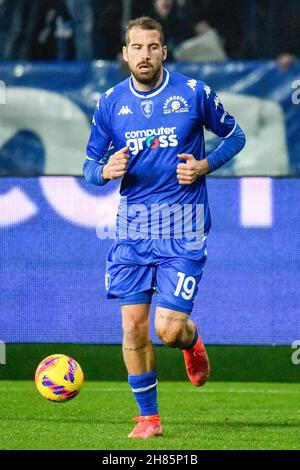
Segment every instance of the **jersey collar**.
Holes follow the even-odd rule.
[[[167,85],[169,81],[169,73],[166,69],[162,69],[164,70],[162,83],[156,88],[152,90],[147,92],[143,92],[139,91],[134,88],[133,82],[131,76],[129,79],[129,86],[132,93],[136,96],[140,98],[151,98],[157,95],[162,92]]]

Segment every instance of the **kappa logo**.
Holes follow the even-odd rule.
[[[219,105],[220,104],[221,104],[219,97],[216,95],[214,99],[215,107],[216,111]]]
[[[106,94],[106,98],[114,91],[114,87],[113,87],[109,89],[108,89],[105,94]]]
[[[141,109],[145,117],[149,118],[152,116],[154,108],[154,104],[152,100],[145,100],[141,102]]]
[[[117,114],[120,115],[125,115],[132,114],[132,112],[127,105],[123,105],[120,110]]]
[[[189,111],[189,108],[187,100],[181,96],[170,96],[165,102],[163,106],[163,113],[166,114],[174,113],[187,112]]]
[[[211,92],[211,88],[207,85],[205,86],[204,87],[204,91],[206,92],[207,100],[210,96]]]
[[[187,84],[194,92],[197,84],[197,81],[193,79],[189,79],[191,80],[188,80]]]

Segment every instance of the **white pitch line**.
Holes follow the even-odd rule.
[[[300,395],[300,391],[291,391],[269,390],[258,390],[252,389],[246,390],[248,389],[237,390],[233,389],[223,390],[214,390],[210,389],[204,390],[188,390],[184,389],[178,390],[172,390],[172,393],[199,393],[203,394],[212,393],[233,393],[242,394],[246,393],[261,394],[295,394]],[[85,390],[89,393],[100,392],[127,392],[123,389],[105,388],[106,389],[101,389]],[[159,389],[159,393],[168,393],[170,392]]]
[[[193,390],[183,389],[172,390],[172,393],[187,393],[216,394],[214,393],[244,394],[248,393],[255,394],[293,394],[300,395],[300,387],[298,391],[271,390],[266,390],[244,389],[237,390],[235,389],[209,389],[201,390],[197,389]],[[122,393],[126,392],[131,393],[130,390],[126,390],[125,388],[101,388],[87,389],[83,388],[85,393],[109,393],[113,392],[118,393]],[[12,391],[17,392],[19,391],[23,393],[27,391],[31,391],[30,389],[26,390],[21,388],[13,387],[5,387],[5,391]],[[159,388],[159,393],[169,393],[169,391],[165,391]],[[0,383],[0,389],[1,387],[1,381]]]

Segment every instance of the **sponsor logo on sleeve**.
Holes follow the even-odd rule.
[[[187,100],[181,96],[171,96],[164,102],[163,109],[163,113],[166,114],[177,113],[188,112],[189,108]]]

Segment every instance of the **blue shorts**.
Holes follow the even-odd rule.
[[[107,258],[105,282],[108,298],[118,298],[121,305],[142,304],[150,304],[154,292],[158,294],[157,305],[166,308],[190,314],[198,291],[198,286],[207,257],[206,241],[199,250],[186,250],[186,241],[174,239],[148,239],[128,242],[116,241],[111,248]]]

